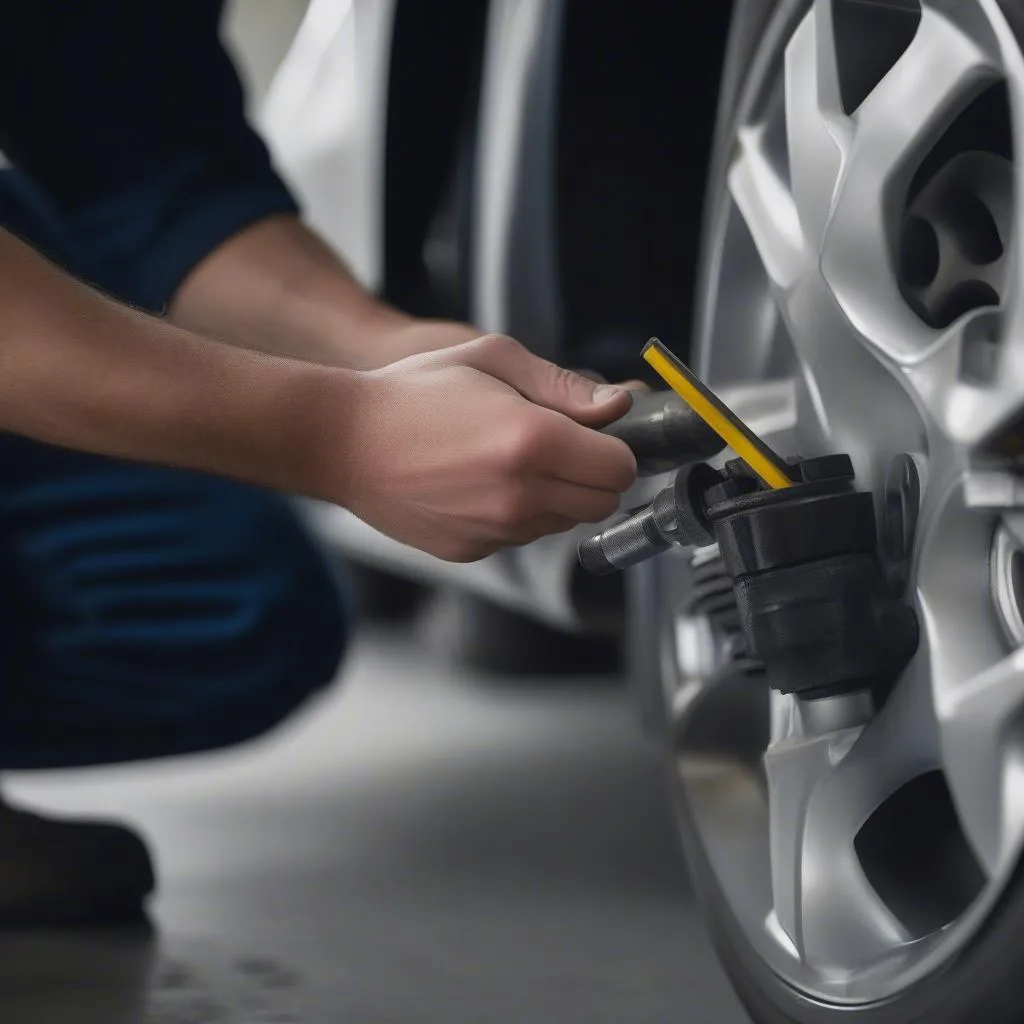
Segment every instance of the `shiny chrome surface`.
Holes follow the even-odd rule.
[[[687,562],[664,558],[659,575],[668,654],[662,659],[668,706],[674,710],[679,779],[724,895],[755,951],[788,983],[821,1003],[861,1005],[890,997],[934,971],[967,942],[994,905],[1018,860],[1024,836],[1024,738],[1018,725],[1024,704],[1024,635],[1006,627],[1012,606],[1004,533],[1020,491],[1015,469],[989,442],[1008,428],[1024,408],[1024,315],[1018,271],[984,270],[987,281],[1002,282],[998,301],[969,304],[946,325],[916,302],[896,246],[918,169],[964,110],[994,83],[1006,82],[1013,147],[1024,143],[1024,65],[1018,45],[995,0],[925,0],[909,44],[851,113],[843,100],[842,46],[876,47],[884,38],[836,33],[841,0],[780,3],[741,95],[728,172],[712,198],[710,252],[698,334],[698,367],[710,384],[788,379],[795,391],[794,415],[771,440],[784,453],[850,452],[862,486],[881,498],[892,459],[910,454],[919,472],[920,505],[906,584],[923,629],[920,651],[875,715],[861,699],[841,707],[809,708],[781,695],[752,701],[749,681],[689,668],[722,662],[712,641],[684,619]],[[865,825],[904,785],[941,771],[951,800],[949,829],[956,829],[985,885],[952,921],[924,932],[899,916],[856,845]],[[1021,210],[1020,181],[984,160],[960,162],[998,229],[998,261],[1017,269]],[[758,750],[720,733],[708,740],[707,721],[740,719],[764,731]],[[974,256],[933,272],[967,274]],[[997,202],[987,191],[997,179],[1009,183]],[[909,6],[881,3],[861,7],[881,12]]]
[[[480,111],[479,115],[478,174],[475,186],[475,251],[479,254],[473,294],[473,321],[485,330],[528,339],[532,351],[557,361],[562,340],[556,255],[555,160],[563,0],[498,0],[490,5]]]
[[[992,596],[1008,642],[1016,648],[1024,645],[1024,558],[1021,543],[1013,531],[1001,522],[994,534],[990,559]]]

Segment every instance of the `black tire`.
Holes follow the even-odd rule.
[[[678,826],[687,862],[711,938],[741,1001],[757,1024],[1020,1024],[1024,1019],[1024,974],[1021,970],[1020,948],[1024,940],[1024,868],[1019,864],[994,910],[970,943],[935,973],[885,1002],[855,1006],[827,1005],[804,996],[777,976],[751,946],[724,896],[697,829],[684,789],[673,763],[669,776]],[[738,0],[728,51],[712,165],[709,208],[713,208],[717,189],[721,188],[742,101],[744,85],[762,41],[771,37],[768,26],[793,25],[808,0]],[[1024,50],[1024,7],[1015,0],[1000,1]],[[702,264],[706,269],[709,254],[703,253]]]
[[[1024,1018],[1024,973],[1020,968],[1020,948],[1024,932],[1024,880],[1019,866],[1001,900],[974,941],[940,971],[888,1002],[858,1007],[829,1007],[808,999],[779,979],[753,951],[721,893],[714,871],[707,858],[679,783],[673,780],[677,820],[688,867],[712,941],[741,1001],[757,1024],[1019,1024]]]

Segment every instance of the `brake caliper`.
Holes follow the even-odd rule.
[[[847,454],[789,461],[793,484],[781,489],[768,488],[739,460],[728,463],[721,473],[703,462],[685,466],[651,504],[579,545],[582,566],[598,575],[631,566],[675,546],[717,544],[732,581],[747,651],[763,663],[771,686],[779,691],[814,700],[891,684],[913,656],[919,639],[916,614],[890,590],[878,554],[873,495],[855,489],[853,464]]]

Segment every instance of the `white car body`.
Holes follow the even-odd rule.
[[[311,0],[276,69],[266,54],[282,47],[283,10],[243,0],[228,9],[226,31],[249,87],[253,118],[268,144],[278,168],[298,196],[308,220],[344,257],[366,287],[379,289],[383,273],[385,141],[394,0]],[[557,360],[559,327],[554,287],[550,173],[554,76],[561,0],[501,0],[491,5],[487,32],[473,195],[475,268],[472,317],[483,331],[529,335],[532,349]],[[468,565],[452,565],[391,540],[341,508],[311,503],[309,516],[320,537],[341,553],[416,579],[466,588],[570,631],[589,625],[580,612],[580,575],[575,556],[576,542],[591,529],[587,527]]]

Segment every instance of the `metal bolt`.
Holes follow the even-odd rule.
[[[921,491],[919,469],[914,456],[904,452],[893,459],[886,474],[882,531],[882,548],[888,580],[895,594],[902,593],[907,585],[920,509]]]

